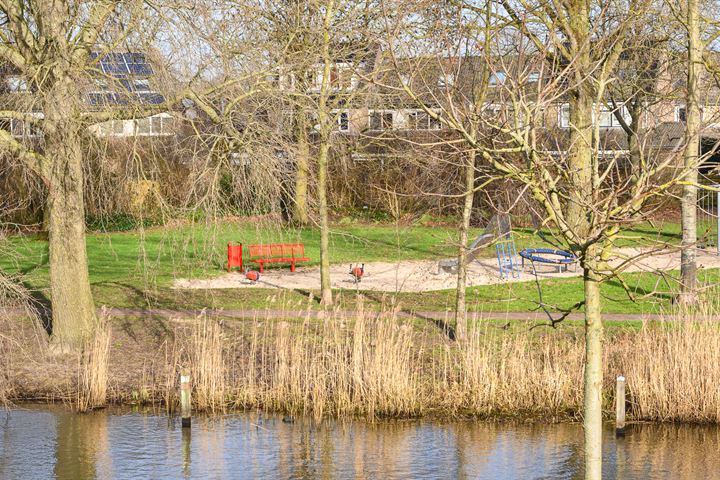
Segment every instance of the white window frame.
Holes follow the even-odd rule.
[[[397,112],[395,110],[381,109],[373,109],[368,111],[368,130],[379,131],[396,130],[396,116]],[[381,125],[379,129],[372,127],[372,120],[373,114],[379,114],[381,117]],[[383,115],[391,114],[391,124],[389,128],[383,125]]]
[[[593,107],[593,126],[597,126],[602,129],[608,129],[621,128],[621,125],[615,115],[615,111],[603,104],[600,106],[599,113],[601,121],[604,115],[606,115],[610,123],[597,125],[596,112],[596,106]],[[558,112],[558,124],[560,128],[566,129],[570,127],[570,107],[569,103],[562,103]],[[621,111],[627,123],[630,123],[629,113],[625,104],[618,107]]]

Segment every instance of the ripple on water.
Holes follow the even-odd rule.
[[[63,479],[209,478],[306,479],[320,478],[335,479],[465,478],[480,479],[569,479],[582,477],[582,428],[578,425],[519,425],[463,421],[456,422],[400,421],[374,423],[325,421],[319,424],[299,417],[294,423],[283,423],[280,417],[255,413],[194,418],[191,433],[183,432],[177,420],[161,415],[116,409],[80,415],[55,407],[29,406],[13,410],[0,417],[0,479],[58,478]],[[720,471],[720,428],[670,425],[632,425],[625,439],[616,440],[611,429],[607,429],[604,441],[604,477],[631,479],[696,478],[713,479]]]

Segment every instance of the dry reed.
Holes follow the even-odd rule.
[[[107,398],[109,354],[111,330],[103,313],[101,321],[92,339],[88,341],[82,352],[78,357],[78,381],[75,406],[77,410],[83,412],[105,405]]]
[[[215,321],[203,314],[197,320],[192,333],[189,349],[188,362],[191,376],[194,387],[194,400],[199,410],[208,410],[213,412],[221,411],[225,408],[227,383],[224,350],[226,343],[223,337],[221,326]]]
[[[558,419],[578,418],[582,413],[584,340],[580,326],[531,330],[527,324],[501,330],[494,322],[479,321],[464,342],[451,342],[436,325],[395,315],[397,311],[365,312],[361,303],[353,318],[329,310],[322,319],[283,321],[260,317],[250,322],[221,322],[203,315],[190,324],[182,323],[140,362],[144,371],[134,374],[144,393],[138,401],[161,401],[171,409],[177,401],[178,373],[182,367],[190,370],[195,410],[221,412],[228,408],[255,408],[321,417],[405,417],[429,414]],[[632,328],[610,329],[605,340],[605,377],[603,398],[607,414],[612,415],[614,377],[620,373],[626,376],[630,403],[629,419],[720,423],[720,324],[714,318],[716,310],[708,307]],[[106,403],[111,331],[106,327],[101,330],[79,359],[75,396],[78,410],[87,410]],[[5,385],[10,385],[10,399],[21,398],[26,384],[8,374]],[[127,392],[138,390],[137,384],[119,384],[111,400],[127,398]],[[112,370],[126,372],[123,353],[114,350]],[[16,352],[15,343],[0,342],[6,361]],[[14,361],[5,368],[19,371],[25,363]],[[37,398],[38,388],[31,393]]]

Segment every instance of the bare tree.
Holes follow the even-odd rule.
[[[602,368],[603,332],[600,285],[609,278],[621,279],[618,274],[635,259],[629,259],[619,266],[611,266],[617,234],[626,226],[641,220],[643,204],[683,180],[685,172],[675,170],[676,157],[671,154],[645,155],[646,161],[631,165],[623,155],[606,155],[602,147],[599,121],[602,106],[608,103],[608,85],[616,81],[620,57],[633,40],[627,34],[643,21],[650,4],[644,1],[597,3],[581,0],[556,4],[502,1],[490,7],[496,20],[497,42],[485,57],[494,74],[493,81],[498,111],[493,118],[486,118],[483,130],[472,129],[472,112],[456,101],[445,104],[435,116],[448,128],[458,133],[497,174],[524,185],[546,216],[541,224],[554,226],[559,245],[575,254],[583,271],[586,350],[584,392],[584,414],[586,479],[600,479],[602,466]],[[474,2],[455,2],[467,12],[467,21],[480,25],[487,8]],[[402,28],[392,28],[387,42],[396,53],[407,39]],[[423,94],[409,85],[405,92],[425,106]],[[552,326],[566,317],[566,313],[550,317]],[[516,52],[524,52],[539,62],[529,62]],[[493,140],[489,142],[483,132],[493,128]],[[514,120],[503,124],[501,111]],[[415,9],[407,18],[410,24],[418,13]]]

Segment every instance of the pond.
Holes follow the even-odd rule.
[[[257,412],[194,418],[191,431],[181,429],[179,420],[156,412],[124,409],[109,409],[86,414],[75,414],[58,407],[26,405],[0,412],[0,478],[5,480],[54,478],[65,479],[197,478],[308,479],[431,479],[438,478],[507,479],[569,479],[582,477],[582,427],[576,424],[513,424],[463,420],[446,422],[431,420],[364,422],[313,421],[302,417],[287,423],[283,417]],[[710,426],[636,424],[629,426],[626,438],[616,439],[611,425],[606,429],[604,443],[604,477],[621,479],[716,478],[720,471],[720,427]]]

